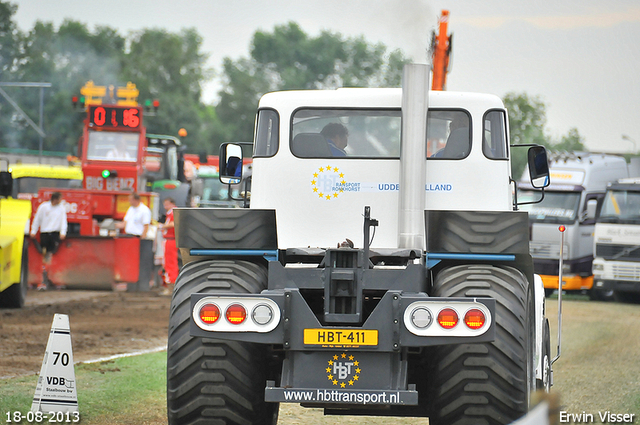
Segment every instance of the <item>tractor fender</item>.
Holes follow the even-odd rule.
[[[545,341],[543,341],[543,331],[546,318],[545,319],[546,307],[545,300],[546,300],[543,282],[541,276],[537,274],[534,274],[534,286],[535,324],[536,327],[535,332],[535,355],[534,360],[536,367],[536,379],[542,380],[543,376],[543,349]]]

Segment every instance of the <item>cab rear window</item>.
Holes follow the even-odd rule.
[[[299,109],[294,114],[292,119],[291,150],[296,157],[307,158],[350,157],[357,158],[399,158],[400,152],[401,114],[399,110],[359,109]]]

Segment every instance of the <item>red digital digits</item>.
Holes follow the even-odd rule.
[[[95,109],[94,114],[94,123],[98,125],[99,126],[103,126],[106,121],[106,112],[104,108],[103,107],[99,107]]]
[[[138,114],[138,110],[136,109],[125,109],[123,112],[123,125],[133,128],[138,127],[139,123],[140,123],[140,119],[137,114]]]
[[[139,115],[139,110],[136,108],[115,108],[99,106],[93,110],[92,123],[101,127],[106,125],[113,127],[120,127],[122,126],[132,128],[138,128],[141,123],[141,118]]]

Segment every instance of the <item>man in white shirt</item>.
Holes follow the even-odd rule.
[[[67,227],[67,216],[65,207],[62,201],[62,196],[60,192],[54,192],[51,197],[50,201],[46,201],[39,206],[34,218],[30,234],[31,238],[35,238],[39,228],[40,232],[40,244],[45,255],[54,253],[59,245],[60,241],[66,239]]]
[[[117,228],[124,229],[125,233],[140,236],[141,238],[145,238],[151,221],[151,210],[143,203],[141,201],[140,195],[136,192],[132,192],[129,197],[130,206],[125,215],[123,222],[117,224]]]

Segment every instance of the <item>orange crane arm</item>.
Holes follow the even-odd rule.
[[[432,67],[433,73],[432,86],[432,90],[436,90],[440,91],[445,90],[446,84],[446,77],[449,70],[449,64],[452,47],[452,36],[447,36],[447,30],[449,18],[449,10],[442,10],[442,14],[439,20],[439,26],[438,35],[433,37],[432,56]]]

